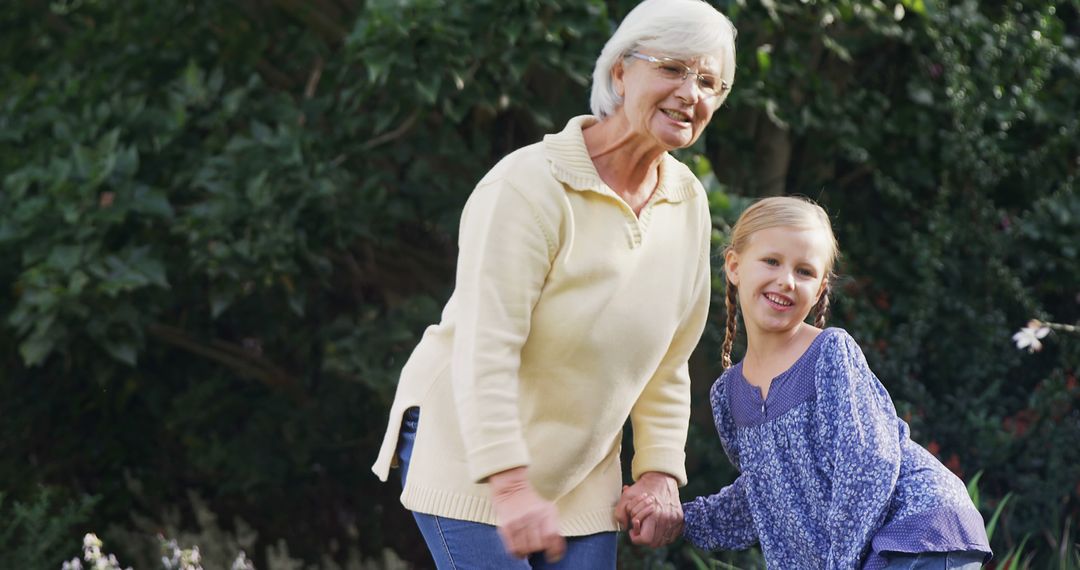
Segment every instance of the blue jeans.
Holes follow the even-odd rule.
[[[605,532],[586,536],[568,537],[566,554],[557,562],[548,563],[541,552],[524,559],[517,559],[507,553],[495,526],[420,513],[412,512],[417,524],[439,570],[594,570],[615,569],[617,538],[616,532]],[[398,449],[402,485],[404,486],[414,443],[419,416],[419,408],[411,408],[404,414]]]
[[[887,555],[888,564],[884,570],[977,570],[981,568],[985,554],[977,552],[949,552],[945,553],[927,552],[914,554],[899,553]]]

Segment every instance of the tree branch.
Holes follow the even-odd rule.
[[[397,127],[393,130],[373,138],[365,142],[361,145],[361,149],[365,151],[369,150],[375,147],[392,141],[406,134],[414,125],[419,117],[419,110],[416,110]]]
[[[275,390],[283,390],[296,400],[302,401],[306,398],[298,388],[298,384],[294,377],[262,356],[250,350],[235,344],[220,340],[214,340],[208,343],[198,339],[179,328],[155,323],[148,326],[148,331],[151,335],[168,344],[206,358],[224,366],[244,377],[254,379]]]

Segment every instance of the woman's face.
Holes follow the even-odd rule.
[[[619,110],[624,113],[632,131],[635,135],[666,150],[688,147],[696,141],[711,118],[717,97],[708,95],[701,91],[695,75],[690,75],[685,79],[669,79],[663,76],[654,63],[630,57],[617,64],[613,70],[614,87],[623,95],[623,103]],[[688,60],[678,60],[695,72],[719,77],[720,67],[718,61],[710,56]],[[664,55],[639,50],[641,55],[659,57]]]

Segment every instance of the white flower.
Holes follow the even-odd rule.
[[[1027,349],[1030,354],[1041,350],[1042,346],[1041,339],[1045,338],[1051,330],[1041,322],[1033,319],[1023,328],[1012,336],[1012,340],[1015,342],[1018,349]]]
[[[246,553],[241,550],[237,557],[232,564],[231,570],[255,570],[253,563],[246,558]]]
[[[62,570],[82,570],[82,565],[79,559],[77,557],[69,561],[65,561],[62,566]]]
[[[93,533],[88,533],[84,536],[83,543],[84,548],[88,548],[93,547],[100,548],[103,544],[101,540]]]

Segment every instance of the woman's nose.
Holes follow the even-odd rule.
[[[689,74],[682,82],[676,92],[676,96],[682,100],[690,104],[695,104],[701,98],[702,94],[695,75]]]

